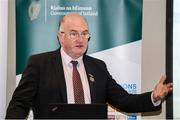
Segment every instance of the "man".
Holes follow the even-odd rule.
[[[166,77],[162,76],[159,82],[154,89],[153,92],[149,92],[135,95],[129,94],[119,85],[115,81],[111,76],[108,71],[104,62],[100,60],[91,57],[84,54],[86,52],[88,44],[88,40],[90,36],[88,29],[88,25],[86,21],[83,17],[78,14],[74,13],[70,13],[63,17],[63,18],[60,22],[60,26],[58,34],[59,41],[61,45],[61,48],[55,51],[31,56],[29,61],[27,67],[23,73],[22,78],[19,84],[14,93],[11,101],[7,110],[6,118],[26,118],[28,114],[30,109],[32,109],[34,114],[34,118],[48,118],[48,103],[60,103],[83,104],[104,103],[108,103],[113,106],[123,111],[128,112],[142,112],[158,110],[161,108],[161,102],[170,91],[172,91],[172,83],[164,84]],[[78,88],[74,82],[74,80],[77,78],[82,79],[78,83]],[[80,90],[76,93],[77,89]],[[76,67],[75,62],[77,65]]]

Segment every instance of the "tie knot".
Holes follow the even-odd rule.
[[[71,61],[71,62],[73,66],[77,66],[78,62],[79,61]]]

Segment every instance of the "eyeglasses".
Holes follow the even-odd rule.
[[[86,30],[86,32],[81,32],[81,33],[74,31],[72,31],[68,33],[62,32],[60,33],[65,34],[67,34],[68,35],[70,39],[78,39],[76,38],[81,37],[83,39],[89,39],[90,37],[90,32],[89,34]]]

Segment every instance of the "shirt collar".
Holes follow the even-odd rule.
[[[61,56],[65,64],[68,65],[72,66],[72,64],[70,62],[73,60],[74,61],[78,61],[78,65],[76,66],[80,66],[83,62],[82,58],[84,57],[82,56],[76,59],[73,59],[64,51],[62,47],[61,48],[60,53],[61,51]]]

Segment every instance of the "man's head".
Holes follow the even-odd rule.
[[[88,24],[86,20],[80,15],[76,13],[72,13],[65,15],[61,21],[60,22],[60,26],[58,34],[58,38],[62,48],[71,58],[76,59],[83,55],[85,52],[87,48],[88,44],[88,40],[90,36],[89,33],[88,28]]]

